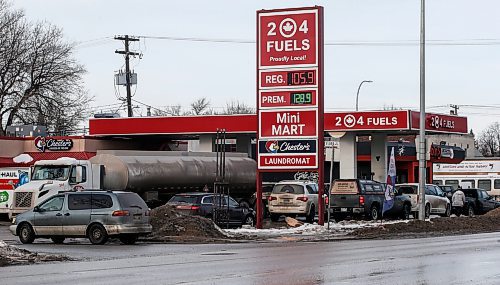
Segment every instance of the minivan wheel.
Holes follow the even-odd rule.
[[[373,205],[371,208],[370,213],[370,218],[373,220],[378,220],[379,218],[379,210],[377,205]]]
[[[310,208],[310,210],[307,216],[306,217],[306,222],[311,223],[315,222],[314,221],[315,215],[315,207],[313,203]]]
[[[52,239],[53,243],[58,244],[62,244],[64,242],[65,238],[66,237],[57,236],[53,236],[55,237],[51,237],[51,241]]]
[[[138,236],[134,234],[124,234],[119,236],[119,239],[123,244],[127,245],[131,245],[135,244],[138,238]]]
[[[100,245],[105,244],[108,238],[108,235],[105,229],[102,225],[98,224],[92,224],[88,231],[88,237],[91,243],[93,244]]]
[[[30,225],[26,223],[22,224],[19,230],[19,237],[20,241],[24,244],[32,244],[35,239],[35,234],[31,225]]]

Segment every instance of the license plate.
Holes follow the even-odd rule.
[[[347,208],[341,208],[341,212],[347,212]]]
[[[141,220],[142,216],[140,215],[136,215],[135,217],[134,215],[134,220]]]

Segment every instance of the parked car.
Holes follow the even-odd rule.
[[[382,217],[383,204],[385,200],[385,191],[384,184],[373,180],[351,179],[339,179],[334,182],[330,190],[331,192],[330,210],[333,217],[336,221],[342,220],[347,216],[353,216],[358,215],[365,216],[369,219],[376,220]],[[393,207],[384,213],[384,216],[396,216],[408,219],[410,215],[412,206],[410,198],[395,193]]]
[[[148,234],[153,230],[149,222],[149,209],[146,204],[138,194],[130,192],[92,191],[87,190],[80,192],[67,192],[54,195],[28,211],[15,216],[15,224],[10,227],[11,232],[18,237],[22,243],[31,243],[37,238],[51,238],[54,243],[63,243],[66,237],[87,237],[92,244],[104,244],[111,237],[118,237],[123,244],[134,244],[139,236]]]
[[[219,226],[235,226],[239,227],[243,225],[248,225],[253,226],[255,221],[255,212],[250,208],[239,204],[236,200],[229,196],[202,192],[193,192],[189,193],[183,193],[174,195],[166,204],[173,206],[181,212],[190,215],[196,215],[205,217],[210,219],[214,219],[214,210],[220,207],[220,213],[224,213],[218,215],[219,218],[215,219]]]
[[[446,196],[444,192],[437,185],[431,184],[426,184],[425,189],[425,217],[429,218],[430,214],[437,214],[443,216],[449,217],[451,214],[451,205],[450,201]],[[418,183],[409,183],[405,184],[397,184],[396,189],[399,193],[407,196],[411,198],[412,204],[412,212],[415,218],[418,218],[419,206],[417,200],[419,185]]]
[[[309,181],[300,181],[293,180],[289,181],[281,181],[274,185],[273,189],[268,198],[268,208],[272,221],[278,221],[281,215],[294,216],[305,216],[307,222],[312,223],[318,210],[318,187],[316,183]]]
[[[484,214],[500,206],[500,202],[495,201],[494,197],[489,195],[486,190],[474,188],[460,190],[463,191],[466,200],[463,208],[462,213],[472,217],[476,214]]]

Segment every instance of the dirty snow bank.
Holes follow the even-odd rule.
[[[40,254],[35,252],[31,252],[27,250],[16,248],[18,247],[8,245],[4,241],[0,240],[0,267],[5,266],[12,265],[27,264],[43,262],[58,261],[63,261],[70,260],[67,256],[61,255],[44,254]]]
[[[259,229],[249,227],[245,227],[237,229],[223,229],[224,232],[236,237],[244,237],[258,239],[283,238],[284,237],[300,237],[304,238],[309,237],[313,237],[316,239],[327,238],[325,239],[344,236],[352,232],[357,229],[376,227],[384,225],[399,223],[407,223],[408,221],[349,221],[342,221],[337,223],[331,222],[329,230],[327,225],[322,226],[317,224],[318,223],[310,224],[306,223],[298,227],[292,228],[285,226],[279,228]]]

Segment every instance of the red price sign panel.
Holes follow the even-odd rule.
[[[300,90],[295,90],[263,91],[259,92],[259,108],[289,107],[317,107],[317,89],[302,89]]]
[[[309,65],[318,65],[318,9],[305,8],[285,11],[273,11],[269,12],[263,11],[258,13],[258,39],[259,45],[258,49],[260,54],[259,59],[259,68],[270,68]]]
[[[258,159],[259,169],[313,169],[318,167],[318,159],[316,154],[311,154],[277,155],[267,155],[261,154]]]
[[[296,69],[292,70],[288,70],[266,71],[261,71],[259,76],[260,88],[274,88],[281,87],[279,88],[292,87],[316,87],[318,84],[318,80],[317,76],[318,74],[317,69]]]
[[[289,109],[287,110],[271,110],[269,111],[261,110],[260,114],[259,127],[260,138],[293,138],[316,137],[318,136],[318,130],[317,125],[318,119],[318,111],[315,109],[310,110],[298,109]]]

